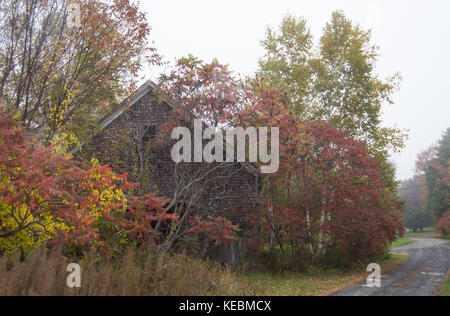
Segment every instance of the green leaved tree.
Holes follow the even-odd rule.
[[[426,201],[423,197],[423,192],[425,184],[424,185],[423,176],[416,176],[413,178],[402,182],[400,189],[400,197],[404,200],[405,204],[404,214],[406,227],[415,231],[423,231],[423,229],[432,225],[433,223],[433,217],[426,207]]]
[[[450,128],[444,133],[432,158],[424,164],[424,169],[428,193],[427,206],[437,219],[440,219],[446,212],[450,210],[450,171],[449,167],[450,157]]]
[[[396,128],[390,128],[382,126],[382,106],[393,103],[392,97],[401,80],[400,75],[396,74],[386,79],[379,78],[374,69],[379,56],[377,47],[371,42],[371,33],[356,25],[341,12],[333,12],[332,18],[325,27],[318,46],[314,46],[312,36],[305,19],[288,15],[283,19],[279,30],[268,28],[265,39],[261,42],[265,50],[265,56],[259,61],[259,69],[254,83],[261,86],[278,89],[284,94],[289,109],[295,113],[299,120],[322,120],[331,122],[335,128],[347,130],[354,137],[367,143],[371,151],[381,165],[385,182],[394,191],[396,186],[394,168],[389,162],[389,154],[391,150],[397,151],[403,148],[406,135]]]

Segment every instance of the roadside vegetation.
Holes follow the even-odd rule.
[[[255,286],[262,289],[266,293],[271,296],[327,296],[339,290],[364,282],[368,276],[366,269],[366,265],[361,265],[348,270],[330,269],[311,269],[307,272],[303,273],[288,272],[276,273],[250,272],[245,277]],[[398,265],[407,260],[409,256],[405,254],[393,254],[381,262],[382,273],[386,274],[394,270]]]
[[[327,296],[338,290],[363,282],[368,275],[363,264],[348,270],[326,269],[311,269],[305,273],[284,272],[280,273],[260,272],[234,272],[229,268],[221,266],[214,262],[196,259],[182,254],[175,254],[162,259],[157,259],[148,253],[137,254],[131,251],[119,258],[104,263],[95,258],[85,258],[80,264],[82,268],[82,283],[80,289],[69,289],[66,285],[66,268],[69,261],[58,249],[48,250],[41,248],[31,252],[25,262],[20,262],[20,252],[8,258],[4,257],[0,259],[0,296],[125,296],[292,296]],[[393,270],[401,263],[408,259],[408,255],[394,254],[381,262],[383,274]]]
[[[401,238],[392,243],[392,248],[402,247],[407,246],[414,243],[414,241],[410,239],[406,238]]]
[[[394,248],[397,247],[403,247],[411,244],[415,241],[411,239],[414,238],[424,238],[436,236],[436,232],[435,229],[431,228],[427,227],[429,228],[424,228],[422,232],[407,232],[404,236],[403,238],[398,239],[390,245]]]
[[[450,297],[450,272],[449,272],[446,278],[443,282],[438,292],[437,296]]]
[[[416,173],[413,178],[402,182],[399,189],[400,195],[404,202],[404,206],[405,227],[413,232],[408,234],[404,238],[427,237],[439,234],[444,238],[448,238],[450,234],[450,172],[450,127],[443,134],[440,140],[423,152],[418,155],[416,163]],[[435,223],[436,228],[435,230],[428,228]]]
[[[67,273],[66,268],[70,262],[60,249],[49,250],[40,247],[29,254],[25,262],[20,261],[20,253],[16,253],[12,256],[0,258],[0,296],[245,296],[264,295],[265,292],[226,267],[221,266],[214,262],[197,259],[181,254],[176,254],[158,259],[151,253],[129,251],[119,258],[108,261],[103,261],[98,257],[86,257],[80,262],[81,272],[81,289],[69,289],[66,284]]]
[[[423,231],[419,232],[407,232],[404,237],[405,238],[422,238],[435,236],[437,235],[435,229],[431,227],[427,227],[429,228],[424,228]]]

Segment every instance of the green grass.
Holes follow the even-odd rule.
[[[434,228],[425,228],[423,232],[414,232],[406,233],[404,237],[405,238],[415,238],[428,237],[436,235]]]
[[[410,239],[406,238],[402,238],[400,239],[399,239],[393,243],[392,242],[392,247],[394,248],[399,247],[403,247],[411,244],[415,242],[414,241]]]
[[[249,273],[243,276],[252,282],[251,283],[264,291],[265,295],[272,296],[324,296],[329,295],[337,291],[357,284],[364,281],[369,274],[363,269],[356,271],[344,272],[335,270],[311,272],[307,273],[281,273],[277,274],[267,273]],[[408,259],[408,255],[400,254],[392,254],[390,258],[381,264],[383,273],[387,273],[393,270],[401,263]]]
[[[431,237],[436,235],[434,228],[425,228],[423,232],[412,232],[406,233],[404,237],[399,239],[393,243],[392,242],[392,247],[403,247],[411,244],[415,242],[411,239],[414,238],[422,238]]]
[[[450,297],[450,273],[449,273],[441,286],[441,287],[438,293],[438,296],[441,296]]]

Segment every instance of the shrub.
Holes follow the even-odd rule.
[[[163,206],[167,202],[150,194],[142,196],[134,196],[132,191],[137,185],[128,182],[127,175],[117,175],[108,165],[102,166],[94,159],[91,166],[72,160],[68,157],[55,153],[53,147],[44,147],[35,142],[28,134],[26,129],[9,116],[0,111],[0,253],[10,253],[16,249],[21,249],[23,253],[44,242],[57,240],[76,246],[85,251],[93,247],[106,248],[110,254],[125,244],[136,243],[154,243],[160,232],[155,229],[155,222],[160,229],[167,228],[169,223],[177,220],[176,216],[167,213]]]
[[[438,222],[437,225],[437,230],[445,236],[450,236],[450,211],[449,209]]]

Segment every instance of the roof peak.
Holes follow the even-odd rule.
[[[114,110],[99,121],[99,125],[101,129],[105,129],[107,127],[119,117],[128,109],[138,102],[143,97],[149,92],[157,90],[157,85],[152,80],[148,80],[139,88],[138,88],[136,92],[128,97],[122,102],[118,108]]]

